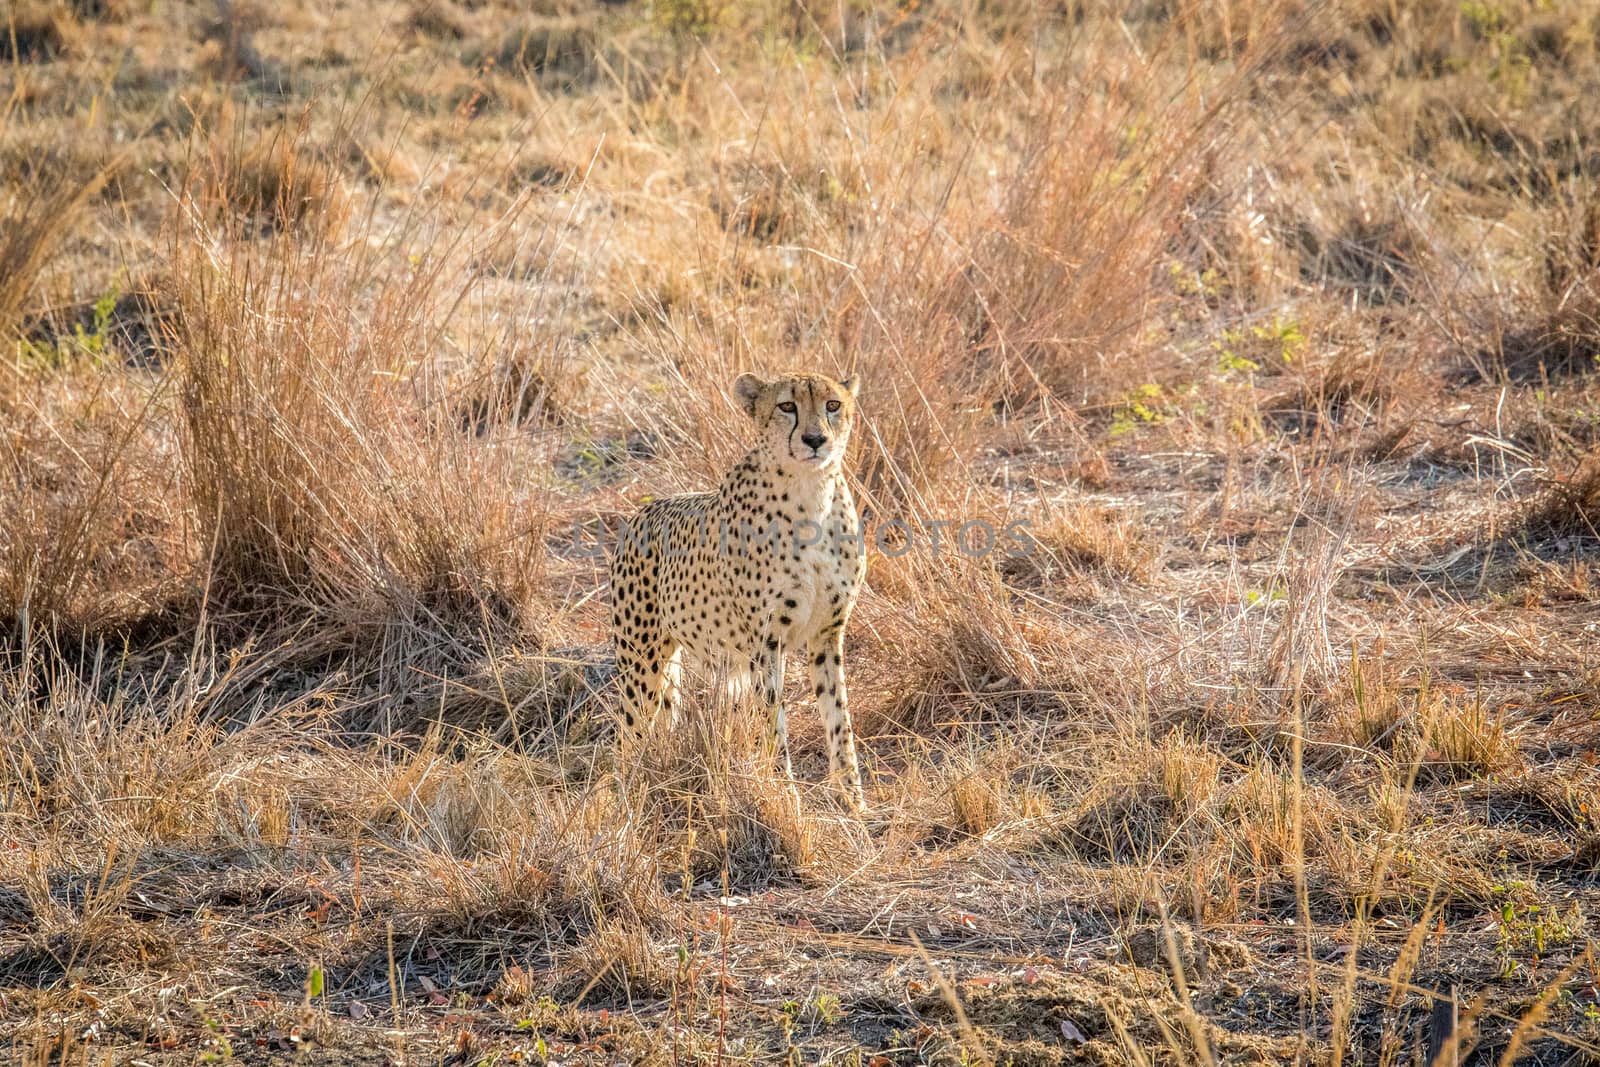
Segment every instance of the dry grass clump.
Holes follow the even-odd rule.
[[[1328,520],[1344,523],[1344,529],[1333,528],[1320,514],[1307,514],[1303,533],[1286,538],[1279,560],[1280,575],[1267,587],[1275,595],[1281,595],[1282,610],[1272,626],[1271,640],[1261,667],[1261,677],[1267,686],[1293,695],[1305,685],[1324,685],[1339,671],[1345,658],[1336,649],[1334,632],[1330,626],[1329,607],[1347,560],[1348,527],[1360,502],[1351,495],[1340,494],[1340,498],[1323,504]]]
[[[1380,647],[1365,657],[1358,651],[1352,653],[1351,662],[1327,699],[1343,740],[1358,746],[1383,751],[1393,751],[1404,734],[1402,729],[1413,722],[1416,704],[1431,699],[1426,683],[1406,687],[1396,678],[1394,666],[1385,660]]]
[[[1569,473],[1547,477],[1540,496],[1531,502],[1524,519],[1525,530],[1537,536],[1600,537],[1600,452],[1581,457]]]
[[[1001,566],[1009,581],[1032,575],[1038,581],[1065,570],[1091,570],[1116,578],[1140,582],[1149,581],[1157,569],[1160,546],[1148,538],[1138,515],[1081,502],[1053,512],[1043,523],[1026,528],[1026,550],[1008,554]]]
[[[1533,324],[1507,333],[1500,338],[1496,355],[1507,377],[1520,380],[1539,380],[1600,370],[1600,272],[1595,276],[1560,294],[1554,307]]]
[[[409,26],[417,32],[430,37],[453,40],[465,38],[466,30],[459,11],[451,0],[418,0],[412,7],[407,21]]]
[[[1345,289],[1359,301],[1375,305],[1407,301],[1420,252],[1411,224],[1397,206],[1388,202],[1376,205],[1362,202],[1332,210],[1333,223],[1303,220],[1296,232],[1303,281]]]
[[[907,760],[908,772],[939,763],[940,779],[925,786],[902,779],[896,786],[909,797],[924,796],[934,802],[927,816],[937,829],[953,831],[956,837],[1011,839],[1007,831],[1014,828],[1020,836],[1029,836],[1051,819],[1055,805],[1046,780],[1048,773],[1030,765],[1023,744],[997,738],[993,746],[973,747],[935,757],[933,752],[922,751]]]
[[[270,9],[254,0],[215,0],[214,14],[203,26],[203,46],[197,65],[213,78],[223,81],[256,79],[273,86],[280,86],[283,76],[277,65],[260,53],[255,43],[256,35],[271,24]]]
[[[681,875],[685,887],[725,877],[729,887],[741,894],[810,877],[819,871],[823,859],[815,821],[829,799],[817,794],[815,809],[787,785],[777,759],[768,754],[764,743],[765,725],[755,708],[718,704],[715,712],[680,723],[676,731],[644,755],[632,779],[639,808],[670,834],[662,849],[670,870]],[[803,715],[801,708],[790,706],[791,732]],[[790,745],[800,767],[805,764],[792,733]],[[823,792],[808,785],[806,795]]]
[[[334,268],[324,247],[239,247],[228,264],[188,259],[178,272],[186,299],[181,374],[186,463],[197,521],[220,593],[369,611],[384,601],[471,620],[514,617],[528,601],[538,551],[536,534],[498,492],[482,495],[482,488],[510,474],[510,454],[468,452],[460,437],[436,432],[426,399],[407,382],[407,369],[430,346],[436,277],[422,268],[369,294],[358,274]],[[418,480],[418,471],[439,471],[434,480]]]
[[[496,43],[480,51],[471,62],[484,71],[491,67],[531,78],[545,90],[574,92],[601,75],[603,68],[600,30],[593,18],[585,16],[546,16],[526,19],[504,32]]]
[[[848,223],[863,194],[858,171],[831,166],[829,160],[810,158],[803,142],[771,158],[761,158],[748,151],[731,152],[718,161],[710,205],[722,227],[731,234],[763,243],[794,244],[817,232]]]
[[[1056,703],[1060,648],[1052,648],[1053,619],[1019,602],[996,576],[909,555],[898,561],[913,584],[900,591],[891,586],[884,591],[906,597],[890,609],[898,618],[896,651],[906,668],[897,680],[894,696],[882,710],[883,726],[867,722],[859,728],[870,733],[890,726],[916,733],[958,731],[969,723],[1000,712]],[[869,570],[869,580],[876,586],[881,579]],[[874,619],[877,612],[862,611],[866,620]]]
[[[712,207],[723,227],[731,233],[759,241],[782,243],[793,241],[804,231],[790,176],[780,167],[765,168],[747,165],[722,168],[729,173],[719,173],[719,187],[713,197]]]
[[[6,632],[17,637],[37,630],[66,636],[107,633],[161,611],[174,595],[169,567],[181,566],[186,552],[171,509],[151,507],[150,490],[164,484],[171,493],[170,471],[162,471],[145,450],[159,454],[165,444],[146,418],[137,416],[126,425],[102,425],[79,441],[79,452],[62,452],[39,424],[20,430],[11,443],[22,446],[0,461],[11,488],[0,511],[0,618]]]
[[[209,158],[194,192],[202,206],[218,213],[225,226],[236,227],[245,234],[265,234],[304,227],[330,230],[341,226],[348,203],[336,169],[305,143],[303,130],[297,133],[281,127],[247,147],[227,132],[215,136],[208,148]],[[223,131],[232,124],[224,110]]]
[[[1349,688],[1332,698],[1341,740],[1391,756],[1394,766],[1402,770],[1413,768],[1428,780],[1457,781],[1481,777],[1503,777],[1521,770],[1525,761],[1501,713],[1492,713],[1480,699],[1465,699],[1439,689],[1425,676],[1409,682],[1395,676],[1396,667],[1378,651],[1371,657],[1354,656],[1339,689]]]
[[[1374,835],[1389,832],[1403,823],[1379,824],[1367,808],[1351,803],[1329,788],[1303,781],[1298,772],[1272,760],[1258,760],[1229,784],[1216,809],[1222,876],[1207,887],[1207,894],[1226,911],[1251,906],[1287,914],[1292,909],[1319,918],[1347,915],[1355,907],[1413,909],[1439,892],[1451,877],[1460,879],[1456,889],[1464,899],[1487,889],[1481,867],[1467,849],[1434,847],[1403,856],[1398,863],[1395,842]]]
[[[174,352],[181,327],[178,317],[180,303],[168,278],[158,275],[136,281],[124,290],[119,287],[104,324],[111,345],[131,367],[156,368]],[[90,307],[80,314],[80,320],[87,318],[86,327],[94,328],[98,307]]]
[[[294,833],[349,831],[357,783],[346,761],[316,759],[282,747],[289,738],[326,737],[326,720],[306,705],[284,704],[281,719],[238,730],[223,729],[210,714],[213,693],[197,693],[195,672],[175,670],[160,685],[142,686],[124,681],[127,666],[102,650],[76,675],[60,655],[10,661],[5,670],[0,714],[14,739],[16,758],[5,771],[5,788],[28,799],[30,810],[55,812],[50,825],[29,838],[29,852],[7,857],[7,878],[27,893],[34,913],[55,915],[64,902],[80,924],[131,899],[148,870],[141,859],[151,850],[172,849],[178,853],[237,848],[270,848],[286,844]],[[227,688],[234,678],[198,658],[194,663]],[[63,896],[62,882],[78,885]]]
[[[1000,825],[1009,814],[1004,780],[997,776],[976,771],[959,777],[950,787],[949,794],[952,825],[961,832],[973,836],[982,836]]]
[[[1404,369],[1387,363],[1377,351],[1343,351],[1291,370],[1286,376],[1290,379],[1288,388],[1263,400],[1258,408],[1274,424],[1290,433],[1311,434],[1344,424],[1359,426],[1372,424],[1395,395],[1395,383]]]
[[[499,744],[515,744],[526,751],[583,742],[609,728],[605,706],[613,691],[612,663],[596,649],[582,646],[502,650],[467,666],[457,675],[440,678],[438,684],[418,696],[409,723],[392,722],[391,726],[418,732],[437,722],[469,733],[487,732]]]
[[[1042,388],[1077,399],[1126,373],[1127,349],[1156,294],[1151,284],[1159,261],[1175,236],[1184,203],[1200,177],[1192,163],[1217,149],[1206,141],[1226,137],[1226,127],[1204,112],[1149,127],[1165,131],[1158,139],[1126,139],[1125,114],[1106,114],[1086,101],[1038,116],[1019,170],[1010,176],[1004,205],[988,236],[973,248],[974,261],[957,281],[971,310],[965,316],[974,353],[1000,373],[1009,403],[1023,402]],[[1102,250],[1090,260],[1077,260],[1074,252],[1089,246]],[[1186,131],[1181,141],[1165,139],[1178,131]]]
[[[566,790],[559,782],[545,785],[529,781],[516,759],[503,750],[481,744],[453,760],[433,741],[385,769],[370,797],[369,831],[390,835],[424,852],[427,872],[439,888],[425,917],[436,937],[445,923],[467,933],[489,929],[539,931],[569,945],[617,923],[661,931],[669,910],[661,891],[660,853],[614,790]]]
[[[9,7],[0,26],[0,60],[11,62],[44,62],[64,54],[78,37],[81,28],[70,6],[58,0],[23,0],[19,5]]]
[[[1569,193],[1551,234],[1544,240],[1542,282],[1525,302],[1530,307],[1511,328],[1502,329],[1488,358],[1489,365],[1509,380],[1547,382],[1552,379],[1600,371],[1600,199]]]
[[[1115,864],[1145,862],[1163,853],[1172,841],[1175,813],[1170,799],[1145,785],[1123,785],[1106,791],[1081,808],[1073,822],[1062,831],[1061,840],[1075,855],[1088,862]]]
[[[120,272],[101,287],[91,288],[92,298],[51,300],[46,311],[29,319],[16,348],[17,359],[12,368],[17,381],[42,381],[55,371],[80,372],[86,368],[105,368],[118,363],[130,368],[156,370],[173,352],[179,330],[178,303],[166,278],[158,274],[128,283]]]
[[[539,353],[521,352],[504,356],[464,385],[466,396],[456,404],[461,427],[465,431],[481,434],[499,427],[516,427],[528,422],[554,424],[562,421],[575,389],[572,375],[553,357]]]
[[[655,942],[642,924],[607,920],[574,947],[563,962],[572,970],[568,983],[576,994],[592,995],[603,1000],[627,1004],[663,1000],[672,997],[679,971],[668,950]]]
[[[1139,740],[1117,751],[1108,751],[1094,781],[1071,813],[1059,817],[1058,839],[1084,860],[1097,863],[1178,862],[1197,853],[1217,830],[1214,806],[1222,788],[1221,761],[1217,753],[1199,740],[1180,731],[1162,740],[1159,747]]]
[[[84,173],[64,172],[47,157],[46,162],[30,164],[26,172],[6,182],[8,188],[0,202],[0,313],[0,335],[9,345],[23,328],[36,298],[41,273],[82,218],[86,208],[115,171],[110,163]]]
[[[1448,781],[1487,776],[1502,776],[1520,769],[1525,762],[1500,714],[1493,713],[1479,699],[1454,700],[1437,693],[1434,699],[1419,702],[1416,711],[1416,741],[1420,772],[1434,779]]]
[[[916,451],[883,432],[885,451],[898,476],[917,478],[949,441],[959,450],[964,421],[994,405],[1017,407],[1050,393],[1076,402],[1118,393],[1143,372],[1149,355],[1136,325],[1163,296],[1160,272],[1202,175],[1195,162],[1226,151],[1231,87],[1217,86],[1214,107],[1184,96],[1156,100],[1146,96],[1138,69],[1095,70],[1117,88],[1106,97],[1066,94],[1028,116],[1016,132],[1023,146],[984,203],[960,205],[968,212],[951,236],[930,228],[920,214],[884,216],[875,231],[879,246],[867,259],[863,313],[848,339],[867,353],[893,353],[892,367],[914,352],[918,374],[894,391],[907,418],[931,408],[933,427],[908,426]],[[914,203],[923,176],[912,172],[867,179]],[[946,179],[953,191],[964,189],[965,172],[954,168]],[[868,484],[876,484],[874,457],[869,457]],[[1143,124],[1155,112],[1164,119]]]

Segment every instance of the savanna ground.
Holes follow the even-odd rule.
[[[1464,1042],[1475,1062],[1595,1063],[1600,1057],[1600,767],[1600,4],[1590,0],[1057,3],[717,3],[11,0],[0,17],[0,622],[0,1041],[12,1063],[628,1063],[1418,1063],[1433,990],[1460,988]],[[711,486],[747,434],[726,393],[737,372],[794,367],[864,376],[853,476],[875,522],[906,521],[914,541],[874,555],[848,646],[870,813],[857,821],[832,799],[809,701],[793,717],[805,811],[796,819],[747,715],[701,686],[690,725],[637,769],[614,764],[601,533],[648,496]],[[931,522],[1025,523],[1028,534],[981,557],[930,547]]]

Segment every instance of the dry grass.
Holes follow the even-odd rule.
[[[30,162],[22,174],[9,176],[4,218],[0,222],[0,304],[0,321],[9,334],[17,331],[24,325],[24,315],[35,298],[40,275],[76,223],[80,221],[89,202],[110,177],[110,168],[101,168],[86,176],[64,173],[48,159]]]
[[[77,36],[80,26],[70,6],[55,0],[28,0],[8,9],[0,41],[0,58],[13,63],[46,61],[57,58],[68,50]]]
[[[1600,521],[1600,454],[1591,454],[1582,458],[1569,473],[1551,476],[1540,498],[1534,501],[1526,520],[1531,532],[1546,535],[1552,534],[1594,538],[1600,536],[1597,525]]]
[[[0,591],[0,1041],[18,1062],[257,1062],[996,1063],[1414,1062],[1433,989],[1461,988],[1479,1057],[1557,1064],[1600,1057],[1592,945],[1600,835],[1595,590],[1600,381],[1596,366],[1595,3],[1097,4],[752,5],[372,1],[345,6],[24,2],[0,20]],[[725,390],[739,372],[793,367],[861,374],[863,415],[851,468],[879,541],[849,640],[869,814],[849,818],[826,787],[821,730],[803,699],[790,717],[798,799],[763,752],[755,716],[691,671],[684,723],[631,767],[614,761],[600,533],[645,498],[711,486],[748,439]]]

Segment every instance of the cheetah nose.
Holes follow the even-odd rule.
[[[804,444],[814,450],[818,449],[826,442],[826,438],[823,434],[814,432],[807,432],[802,435],[801,439]]]

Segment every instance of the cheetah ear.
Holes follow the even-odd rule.
[[[757,402],[766,384],[755,375],[747,373],[739,376],[734,383],[734,394],[745,414],[754,417]]]
[[[838,383],[853,397],[857,396],[860,385],[860,375],[856,374],[842,380]]]

